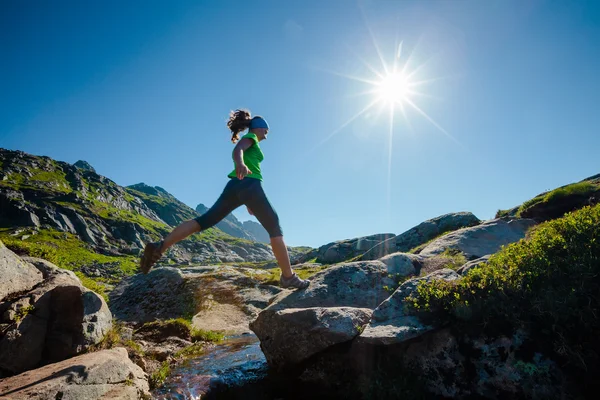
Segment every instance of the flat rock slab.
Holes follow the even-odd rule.
[[[435,240],[424,248],[420,253],[421,256],[433,256],[438,255],[449,249],[453,249],[461,251],[469,259],[474,259],[482,257],[486,255],[496,253],[504,245],[516,242],[524,238],[528,229],[537,223],[531,219],[518,219],[507,221],[500,219],[495,219],[474,227],[461,229],[443,236]]]
[[[192,320],[192,324],[194,328],[221,332],[231,335],[238,335],[250,332],[249,323],[252,317],[243,312],[238,306],[231,304],[223,304],[215,302],[194,316]]]
[[[389,277],[390,273],[395,270],[393,266],[389,267],[381,261],[364,261],[345,263],[333,266],[314,275],[309,279],[311,283],[307,289],[291,291],[285,290],[273,299],[273,303],[267,309],[326,307],[338,307],[375,308],[390,295],[384,286],[396,288],[398,281]]]
[[[382,345],[388,345],[400,343],[419,336],[434,329],[434,326],[424,324],[417,316],[403,316],[382,322],[373,322],[366,326],[364,330],[356,340],[359,344]]]
[[[39,400],[72,399],[84,399],[88,400],[101,399],[127,399],[136,400],[144,396],[149,396],[149,388],[145,374],[142,369],[130,361],[125,348],[116,348],[82,355],[8,378],[0,380],[0,397],[11,399],[35,399]]]

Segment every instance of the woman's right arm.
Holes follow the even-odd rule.
[[[232,154],[235,165],[236,173],[237,178],[241,180],[246,176],[252,173],[244,163],[243,160],[243,152],[253,145],[254,143],[251,139],[243,138],[236,145],[234,149]]]

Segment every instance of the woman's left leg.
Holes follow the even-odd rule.
[[[241,199],[249,208],[269,234],[272,249],[282,273],[280,281],[281,286],[285,288],[305,288],[309,286],[310,282],[302,279],[295,274],[292,269],[288,251],[284,239],[278,216],[268,199],[262,188],[261,181],[255,182],[240,194]]]

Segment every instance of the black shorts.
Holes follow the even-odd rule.
[[[278,216],[276,212],[270,203],[262,187],[262,181],[252,178],[246,178],[242,180],[232,177],[215,203],[206,213],[194,219],[200,224],[201,230],[205,230],[215,225],[237,208],[242,205],[246,205],[266,230],[271,238],[283,235]]]

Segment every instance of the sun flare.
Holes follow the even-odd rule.
[[[409,78],[402,72],[397,72],[395,73],[391,73],[384,77],[378,84],[375,91],[377,93],[379,100],[391,105],[394,104],[401,104],[408,100],[410,95],[410,85]]]

